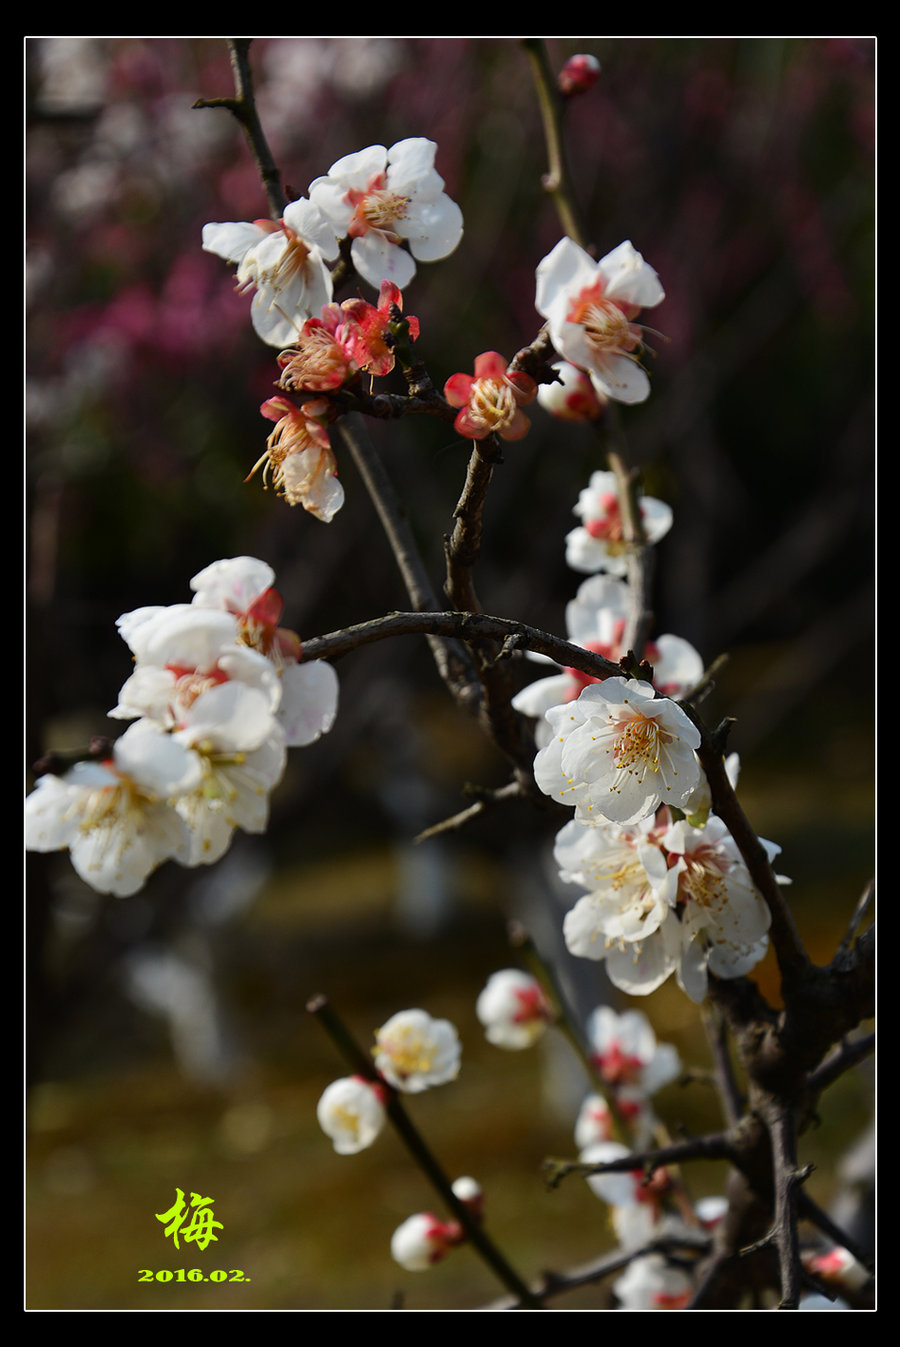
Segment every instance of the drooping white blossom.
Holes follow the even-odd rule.
[[[642,309],[656,306],[666,297],[657,274],[627,240],[598,262],[569,238],[563,238],[537,268],[536,307],[549,324],[550,338],[557,352],[572,364],[588,371],[598,395],[627,404],[641,403],[649,396],[650,382],[640,359],[643,348],[643,329],[633,321]]]
[[[433,1018],[422,1009],[411,1009],[396,1013],[376,1032],[375,1065],[378,1072],[395,1088],[406,1093],[418,1093],[456,1078],[460,1068],[461,1047],[456,1029],[449,1021]]]
[[[331,1140],[337,1154],[356,1154],[372,1145],[380,1134],[386,1121],[386,1113],[381,1095],[385,1087],[357,1076],[338,1079],[331,1083],[322,1094],[317,1105],[317,1118],[322,1129]]]
[[[511,1050],[518,1050],[530,1047],[543,1035],[552,1017],[552,1011],[539,982],[532,976],[520,970],[506,969],[493,973],[476,1001],[476,1015],[485,1029],[487,1040],[496,1046]]]
[[[661,840],[669,856],[667,873],[658,886],[674,896],[678,911],[677,933],[681,941],[676,980],[689,997],[698,1003],[706,998],[709,972],[725,980],[742,976],[759,962],[768,947],[769,909],[756,888],[733,839],[722,821],[713,815],[704,828],[692,828],[684,819],[672,825]],[[781,848],[760,839],[771,860]]]
[[[588,825],[602,819],[621,824],[635,823],[651,815],[661,803],[680,806],[697,786],[701,772],[694,750],[700,745],[700,733],[677,704],[666,698],[655,698],[651,685],[634,679],[610,678],[585,688],[576,701],[546,712],[554,737],[548,746],[537,753],[534,776],[541,791],[576,809],[575,819]]]
[[[458,1225],[442,1222],[431,1212],[420,1212],[407,1218],[394,1232],[391,1239],[391,1254],[395,1261],[407,1271],[424,1271],[443,1258],[458,1240]]]
[[[253,222],[210,223],[203,227],[202,248],[238,265],[237,284],[240,290],[256,290],[250,310],[254,329],[265,343],[280,348],[290,345],[305,320],[319,313],[333,296],[331,274],[325,262],[338,256],[338,238],[320,211],[309,200],[299,199],[286,206],[282,221],[260,220]]]
[[[588,487],[582,489],[573,511],[583,522],[566,536],[566,562],[573,570],[589,574],[601,571],[621,576],[626,574],[628,544],[625,539],[624,527],[615,474],[609,471],[596,471],[591,476]],[[653,497],[642,495],[640,499],[641,522],[648,544],[655,544],[671,529],[674,513],[667,504]]]
[[[140,889],[152,871],[170,857],[187,864],[191,834],[173,805],[178,798],[197,787],[203,775],[202,759],[154,722],[139,719],[115,743],[109,760],[80,762],[63,776],[42,775],[26,802],[26,848],[44,852],[68,848],[74,868],[89,885],[99,892],[128,897]]]
[[[311,202],[321,211],[338,237],[350,236],[352,262],[362,278],[378,289],[385,279],[404,289],[416,273],[416,260],[427,262],[443,259],[455,250],[462,236],[463,224],[460,208],[444,192],[444,182],[433,167],[437,144],[420,137],[399,141],[388,149],[378,144],[341,158],[331,166],[327,175],[316,179],[309,188]],[[411,252],[400,246],[406,241]]]

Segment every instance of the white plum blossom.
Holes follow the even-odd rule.
[[[566,535],[566,562],[573,570],[589,574],[602,571],[621,576],[626,575],[628,546],[624,536],[624,527],[615,474],[609,471],[596,471],[591,476],[588,487],[582,489],[573,511],[583,523]],[[653,497],[640,496],[641,521],[648,544],[655,544],[671,529],[674,513],[667,504]]]
[[[43,852],[68,848],[74,869],[96,891],[126,897],[138,891],[158,865],[171,857],[186,864],[190,849],[190,832],[172,804],[199,785],[204,770],[201,758],[152,721],[138,720],[114,745],[109,760],[78,762],[65,776],[43,775],[26,801],[26,848]]]
[[[681,1074],[681,1063],[676,1049],[670,1044],[657,1042],[655,1032],[644,1014],[638,1011],[615,1012],[610,1006],[600,1006],[591,1014],[587,1030],[592,1057],[606,1082],[615,1087],[627,1086],[636,1087],[646,1098],[674,1080]]]
[[[268,825],[270,793],[282,778],[286,760],[284,737],[261,693],[237,683],[226,683],[212,689],[189,709],[175,738],[195,748],[202,759],[205,773],[199,787],[177,799],[175,807],[191,828],[191,849],[187,865],[210,864],[219,859],[228,848],[233,830],[238,827],[250,834],[262,834]]]
[[[518,1050],[530,1047],[543,1035],[552,1017],[552,1011],[539,982],[529,974],[515,969],[506,969],[493,973],[476,1001],[476,1015],[485,1029],[487,1040],[496,1046],[510,1050]]]
[[[455,1222],[442,1222],[430,1212],[421,1212],[409,1217],[394,1232],[391,1239],[391,1254],[395,1261],[407,1271],[424,1271],[443,1258],[454,1244],[459,1242],[460,1229]]]
[[[323,1093],[317,1105],[317,1118],[322,1129],[331,1140],[337,1154],[356,1154],[372,1145],[380,1134],[386,1121],[386,1113],[383,1099],[384,1087],[375,1082],[365,1080],[359,1076],[340,1078],[330,1084]]]
[[[649,395],[651,385],[639,357],[643,347],[643,329],[633,321],[642,308],[655,307],[666,297],[657,274],[627,240],[597,262],[570,238],[563,238],[537,268],[536,308],[548,322],[550,338],[558,354],[573,364],[588,371],[598,395],[627,404],[642,403]]]
[[[417,1093],[455,1079],[460,1069],[461,1047],[456,1029],[448,1020],[433,1019],[425,1010],[411,1009],[396,1013],[376,1033],[375,1066],[380,1075],[400,1092]]]
[[[655,698],[653,688],[643,681],[614,677],[586,687],[577,700],[546,712],[554,737],[535,757],[536,784],[547,794],[575,808],[578,822],[591,825],[603,820],[629,825],[651,815],[662,802],[679,807],[697,786],[702,772],[694,752],[701,742],[699,732],[678,704],[666,698]]]
[[[668,917],[670,910],[668,895],[656,892],[648,872],[659,866],[664,872],[665,861],[655,841],[655,820],[651,816],[634,825],[587,827],[572,819],[557,835],[554,851],[562,882],[575,883],[588,890],[566,916],[563,927],[566,944],[571,953],[579,957],[601,959],[606,958],[609,945],[622,941],[640,941],[656,931]]]
[[[170,730],[183,727],[189,712],[214,691],[234,683],[256,692],[261,706],[266,706],[271,724],[280,702],[281,692],[278,677],[270,662],[262,655],[240,643],[236,619],[229,614],[180,604],[166,608],[142,609],[122,616],[117,624],[135,656],[135,671],[120,690],[118,705],[108,714],[121,720],[146,715]],[[234,706],[233,699],[220,698],[220,711],[209,713],[215,718]],[[235,749],[257,747],[260,742],[255,725],[250,734],[256,741],[234,745]],[[195,710],[195,723],[201,718]]]
[[[629,608],[628,587],[623,580],[608,574],[591,575],[580,585],[576,597],[566,607],[567,640],[616,663],[625,652],[622,645]],[[695,687],[703,672],[703,662],[699,654],[685,639],[671,635],[664,635],[645,646],[645,657],[654,669],[653,685],[662,695],[678,699]],[[584,687],[601,680],[569,666],[558,674],[539,680],[523,689],[513,698],[513,707],[521,713],[539,719],[535,732],[537,747],[546,747],[553,734],[544,717],[551,708],[575,700]]]
[[[685,1308],[692,1297],[694,1288],[691,1279],[685,1270],[670,1263],[660,1254],[651,1254],[632,1261],[623,1275],[613,1283],[613,1289],[620,1301],[622,1311],[637,1311],[675,1310]]]
[[[331,275],[324,261],[338,257],[339,248],[337,236],[321,213],[309,200],[299,199],[286,206],[282,221],[260,220],[253,222],[210,223],[203,227],[202,248],[238,265],[237,284],[239,290],[256,289],[250,312],[254,329],[265,343],[280,348],[290,345],[306,318],[319,315],[323,306],[330,303],[333,291]]]
[[[684,819],[672,825],[661,840],[669,856],[667,873],[658,886],[677,904],[679,920],[669,924],[680,940],[677,971],[678,984],[696,1004],[706,999],[708,972],[725,980],[745,975],[763,957],[768,946],[769,909],[753,883],[737,847],[722,820],[713,815],[703,829],[692,828]],[[771,860],[781,848],[760,839]]]
[[[332,666],[324,661],[298,662],[302,651],[300,640],[294,632],[278,626],[283,606],[282,598],[273,587],[275,576],[269,564],[252,557],[241,556],[215,562],[192,578],[190,587],[195,591],[193,605],[202,609],[225,610],[236,619],[237,639],[270,661],[280,685],[280,702],[276,715],[288,747],[308,746],[332,728],[337,712],[339,687],[337,675]]]
[[[376,289],[387,279],[403,289],[416,274],[416,260],[427,262],[443,259],[455,250],[462,236],[463,224],[460,207],[444,193],[444,182],[434,168],[435,142],[419,137],[400,141],[389,148],[376,144],[335,161],[327,173],[309,185],[310,199],[326,218],[337,236],[352,238],[351,257],[356,271]],[[412,255],[401,246],[407,242]]]
[[[598,420],[602,415],[607,401],[605,397],[598,397],[588,374],[567,361],[553,363],[552,368],[559,376],[559,382],[539,385],[537,397],[539,403],[546,411],[560,419],[581,422]]]
[[[646,1098],[638,1087],[622,1085],[615,1090],[616,1109],[628,1129],[628,1135],[633,1145],[640,1147],[649,1145],[657,1120]],[[612,1112],[606,1099],[601,1094],[591,1093],[583,1102],[576,1121],[574,1132],[575,1145],[580,1151],[595,1144],[613,1139],[614,1122]]]

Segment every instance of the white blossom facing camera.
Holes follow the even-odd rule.
[[[649,378],[639,359],[643,346],[643,329],[633,321],[642,308],[655,307],[666,297],[657,274],[627,240],[598,262],[566,236],[537,267],[536,308],[548,322],[551,341],[557,352],[572,364],[588,371],[598,395],[627,404],[644,402],[650,394]]]
[[[337,1079],[326,1088],[317,1104],[317,1118],[322,1129],[331,1140],[337,1154],[356,1154],[372,1145],[382,1131],[386,1118],[383,1099],[384,1087],[358,1076]]]
[[[443,192],[444,182],[433,167],[437,144],[421,137],[399,141],[389,149],[377,144],[336,161],[326,175],[315,180],[309,187],[310,198],[338,236],[352,238],[351,257],[358,274],[377,289],[386,279],[402,289],[415,277],[417,260],[427,262],[443,259],[455,250],[464,231],[460,207]],[[401,246],[405,240],[412,254]]]
[[[577,821],[586,825],[604,820],[629,825],[651,815],[662,802],[680,807],[699,783],[701,770],[694,751],[700,744],[699,732],[675,701],[654,697],[651,685],[634,679],[610,678],[586,688],[575,702],[549,710],[546,717],[555,734],[550,744],[535,756],[535,778],[541,791],[575,808]]]
[[[429,1088],[455,1079],[460,1069],[461,1047],[456,1029],[449,1021],[434,1019],[422,1009],[411,1009],[396,1013],[376,1033],[375,1068],[397,1090],[407,1093],[419,1093]]]

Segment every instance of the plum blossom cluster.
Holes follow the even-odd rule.
[[[416,274],[416,261],[437,261],[450,255],[461,240],[463,225],[460,209],[444,192],[444,183],[434,167],[436,143],[420,137],[406,139],[388,148],[376,144],[339,160],[309,186],[309,196],[288,204],[280,221],[212,223],[203,226],[203,248],[237,265],[237,288],[255,291],[251,311],[254,329],[264,342],[280,349],[290,344],[307,319],[318,316],[334,295],[329,264],[338,257],[342,239],[349,239],[352,262],[360,276],[377,290],[386,281],[403,290]]]
[[[331,522],[345,499],[327,429],[338,413],[330,396],[364,374],[382,378],[394,368],[396,345],[405,347],[420,334],[415,317],[402,318],[402,290],[415,277],[416,261],[438,261],[454,251],[463,233],[460,208],[445,193],[434,163],[437,145],[423,138],[409,138],[390,147],[373,146],[341,159],[309,186],[309,197],[289,203],[280,221],[209,223],[203,228],[203,248],[237,265],[237,288],[255,291],[250,311],[255,331],[266,343],[279,349],[280,393],[262,403],[261,414],[276,423],[261,458],[249,475],[262,468],[262,480],[292,505],[299,505],[324,522]],[[359,298],[333,304],[333,282],[329,263],[337,261],[344,240],[357,273],[380,292],[377,306]],[[521,435],[524,431],[513,401],[509,430]],[[519,399],[525,395],[517,385],[508,385]]]
[[[554,853],[562,880],[587,890],[565,917],[563,929],[566,945],[577,956],[602,961],[613,984],[632,995],[648,995],[674,974],[681,989],[697,1004],[706,999],[709,975],[728,980],[744,975],[759,962],[768,948],[769,909],[753,883],[733,838],[721,820],[712,815],[703,827],[693,827],[684,819],[675,820],[665,806],[651,816],[630,824],[603,823],[587,829],[574,819],[559,832]],[[762,841],[771,860],[780,848]]]
[[[332,727],[337,711],[338,685],[335,671],[325,663],[301,663],[301,644],[296,634],[278,625],[283,605],[270,566],[254,558],[241,557],[215,562],[192,579],[193,603],[142,608],[121,616],[116,625],[133,654],[134,670],[121,689],[110,717],[134,722],[101,759],[82,760],[62,775],[43,774],[26,802],[26,846],[34,851],[68,850],[78,874],[97,891],[123,896],[134,894],[161,863],[170,858],[190,867],[214,863],[228,850],[235,828],[258,834],[267,827],[269,795],[283,775],[287,748],[309,745]]]
[[[567,947],[574,955],[603,962],[614,985],[634,995],[647,995],[674,974],[680,987],[697,1003],[706,998],[709,976],[731,979],[748,972],[767,952],[770,913],[724,823],[710,815],[709,789],[697,756],[700,733],[676,699],[688,695],[704,672],[700,655],[682,638],[668,635],[648,644],[644,653],[654,668],[654,684],[622,675],[597,680],[570,668],[521,690],[513,704],[523,714],[543,717],[536,734],[535,780],[542,791],[574,809],[574,819],[559,832],[554,852],[561,879],[586,891],[565,917],[563,929]],[[629,605],[627,584],[617,573],[623,539],[620,508],[613,473],[594,473],[576,508],[584,521],[572,560],[573,534],[567,540],[572,568],[600,572],[582,583],[566,614],[569,640],[614,661],[620,661]],[[671,526],[671,511],[663,503],[644,498],[641,505],[649,545]],[[771,860],[780,848],[764,842]],[[597,543],[590,565],[586,559]]]

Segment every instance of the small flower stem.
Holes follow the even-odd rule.
[[[565,233],[582,247],[586,247],[586,237],[577,204],[563,144],[562,125],[563,102],[559,95],[550,66],[545,44],[542,39],[523,39],[521,45],[530,63],[543,125],[550,171],[543,178],[544,189],[552,198]]]
[[[379,1076],[372,1063],[324,996],[318,995],[307,1002],[307,1010],[317,1018],[355,1073],[380,1084],[387,1094],[386,1110],[391,1123],[412,1157],[464,1230],[468,1239],[501,1282],[516,1297],[519,1308],[542,1309],[542,1304],[506,1260],[468,1207],[457,1198],[448,1177],[405,1110],[398,1093]]]
[[[653,617],[649,604],[654,568],[654,551],[648,544],[641,514],[636,473],[630,471],[618,452],[609,449],[607,457],[610,469],[614,473],[625,541],[628,546],[626,557],[628,584],[629,610],[623,637],[623,646],[626,651],[633,651],[638,662],[642,659]]]

